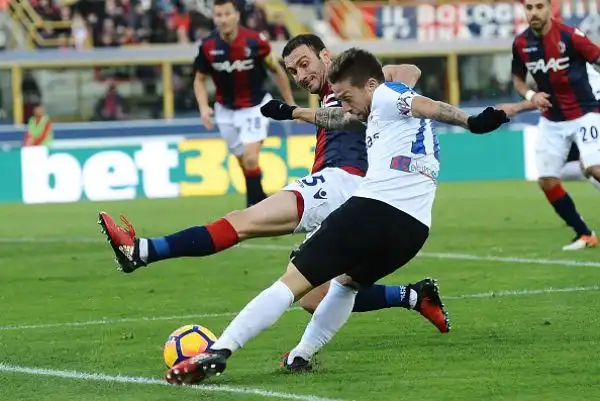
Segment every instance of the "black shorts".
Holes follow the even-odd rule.
[[[580,157],[579,149],[578,148],[575,142],[573,142],[571,146],[570,150],[568,154],[566,162],[579,161]]]
[[[413,217],[384,202],[360,197],[351,197],[348,201],[328,216],[321,225],[299,248],[292,260],[296,267],[312,285],[316,287],[344,273],[363,286],[369,286],[406,264],[418,253],[428,238],[429,228]]]

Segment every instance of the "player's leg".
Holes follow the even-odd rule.
[[[111,216],[104,212],[100,213],[100,218],[99,222],[108,238],[115,254],[119,269],[128,273],[148,264],[168,259],[184,257],[201,257],[211,255],[230,248],[240,242],[250,238],[283,235],[292,233],[298,225],[299,217],[299,211],[298,206],[302,204],[300,195],[292,191],[281,191],[249,208],[239,211],[234,211],[219,219],[206,225],[194,226],[185,229],[168,235],[150,238],[138,238],[132,225],[127,222],[125,229],[115,223]]]
[[[261,114],[260,105],[253,107],[236,111],[236,124],[240,133],[240,139],[243,144],[243,153],[239,159],[240,165],[244,173],[246,183],[247,199],[247,207],[259,202],[267,197],[262,186],[262,173],[259,163],[259,156],[263,142],[268,136],[269,119]],[[273,97],[266,95],[264,104]]]
[[[557,123],[541,118],[539,126],[540,132],[536,146],[536,159],[539,176],[538,182],[548,201],[566,224],[574,230],[576,238],[572,243],[562,248],[568,251],[579,239],[591,237],[592,233],[578,212],[572,199],[563,187],[560,178],[560,172],[565,162],[572,142],[569,131],[572,127],[565,122]]]
[[[298,345],[287,355],[287,359],[282,361],[284,366],[291,371],[309,370],[311,357],[327,343],[347,319],[346,300],[349,296],[350,288],[355,288],[357,283],[364,288],[370,286],[376,281],[408,263],[424,245],[428,235],[428,228],[417,220],[381,202],[363,198],[352,198],[348,203],[348,209],[355,212],[347,216],[353,216],[352,227],[346,227],[348,235],[342,239],[352,249],[357,249],[360,256],[355,256],[356,264],[348,270],[351,279],[347,276],[332,281],[331,288],[315,312]],[[450,326],[434,280],[426,279],[421,286],[409,286],[409,304],[434,320],[439,320],[446,328],[444,332],[449,331]],[[307,262],[300,256],[293,260],[299,269]],[[423,293],[418,287],[431,286],[432,293]],[[373,233],[367,239],[359,233]]]
[[[167,381],[179,384],[200,381],[209,376],[218,374],[225,369],[227,357],[272,325],[281,317],[294,301],[308,293],[312,288],[317,287],[342,273],[344,265],[349,265],[351,256],[343,252],[342,244],[343,240],[337,235],[346,224],[340,225],[342,219],[333,217],[342,207],[325,220],[321,228],[302,245],[296,257],[302,256],[303,260],[310,261],[307,267],[298,269],[291,261],[287,270],[280,279],[253,299],[233,320],[210,350],[177,365],[167,372]],[[350,314],[354,298],[352,293],[346,299],[346,315]]]

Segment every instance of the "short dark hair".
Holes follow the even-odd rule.
[[[342,53],[334,59],[328,71],[328,77],[331,83],[337,83],[346,79],[350,78],[350,81],[353,86],[364,86],[371,77],[382,83],[385,81],[381,63],[373,54],[365,50],[357,48],[350,48]]]
[[[229,3],[231,3],[236,10],[237,11],[239,11],[238,4],[236,0],[214,0],[213,3],[213,7],[216,6],[220,6],[225,5]]]
[[[326,48],[324,43],[321,38],[316,35],[312,34],[301,34],[294,37],[287,42],[282,52],[282,57],[284,58],[290,55],[292,51],[299,47],[304,45],[314,51],[317,55]]]

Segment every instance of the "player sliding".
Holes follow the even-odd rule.
[[[564,246],[562,250],[579,250],[588,247],[597,247],[598,239],[579,214],[572,199],[564,189],[559,178],[572,142],[576,141],[580,154],[580,158],[587,175],[600,181],[600,104],[594,95],[586,68],[587,63],[599,64],[600,58],[600,49],[587,38],[581,31],[551,19],[550,0],[525,0],[525,8],[529,28],[514,39],[512,69],[514,87],[519,94],[543,112],[538,125],[540,133],[536,149],[539,184],[558,215],[574,230],[576,236],[572,243]],[[538,92],[531,90],[524,81],[528,72],[532,75],[538,87]]]
[[[282,277],[250,302],[229,325],[211,349],[177,365],[165,374],[170,383],[194,383],[223,372],[230,355],[276,322],[295,301],[323,283],[332,280],[328,293],[316,309],[300,343],[291,353],[308,361],[349,318],[358,287],[367,287],[406,264],[419,252],[428,237],[432,211],[437,185],[439,148],[431,126],[431,119],[467,128],[473,133],[487,133],[496,129],[508,120],[504,111],[487,108],[479,115],[471,117],[455,107],[417,95],[407,84],[386,82],[379,62],[371,53],[354,48],[342,53],[331,65],[328,75],[336,95],[342,102],[344,109],[327,109],[331,121],[352,123],[342,112],[349,111],[366,123],[369,169],[355,194],[324,220],[320,228],[301,245]],[[282,117],[316,121],[316,111],[270,102]],[[272,108],[267,104],[263,110]]]
[[[207,129],[212,130],[214,126],[212,118],[213,110],[208,103],[208,93],[204,84],[207,74],[211,76],[216,88],[214,112],[215,121],[220,134],[226,142],[230,151],[236,156],[244,174],[246,185],[247,207],[255,204],[266,198],[261,182],[262,176],[258,160],[263,141],[268,135],[269,120],[263,117],[259,110],[260,106],[273,98],[265,90],[267,71],[271,71],[282,96],[286,102],[294,103],[290,86],[285,72],[271,52],[270,44],[262,35],[239,25],[240,16],[235,0],[215,0],[213,6],[213,19],[217,29],[203,39],[194,63],[195,75],[194,90],[199,107],[202,121]]]
[[[230,213],[223,218],[204,226],[197,226],[162,237],[150,238],[136,238],[134,227],[125,220],[127,229],[120,228],[107,213],[100,213],[100,223],[109,239],[120,270],[129,273],[140,267],[166,259],[184,257],[203,257],[226,250],[240,242],[251,238],[313,232],[329,214],[347,200],[357,189],[367,169],[367,162],[364,125],[359,132],[347,132],[336,130],[318,129],[315,157],[312,173],[257,204],[244,210]],[[433,280],[425,279],[412,285],[376,285],[360,290],[353,308],[354,312],[364,312],[396,307],[417,311],[434,324],[440,332],[445,333],[451,329],[439,295],[437,286]],[[322,106],[327,107],[317,112],[317,122],[327,122],[330,117],[329,110],[341,110],[341,106],[335,97],[327,81],[327,69],[331,61],[331,55],[320,38],[314,35],[300,35],[289,41],[283,51],[284,62],[297,83],[311,93],[320,94]],[[386,66],[386,72],[390,79],[403,79],[415,84],[421,72],[415,66]],[[300,305],[309,311],[313,312],[329,288],[327,282],[299,300]],[[304,368],[294,365],[287,367],[291,370]]]

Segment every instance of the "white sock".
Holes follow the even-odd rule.
[[[212,349],[227,349],[233,352],[242,347],[250,340],[255,337],[261,332],[273,325],[285,312],[294,301],[294,295],[286,285],[279,281],[277,281],[270,287],[266,289],[251,301],[245,307],[234,319],[225,330],[221,336],[212,347]]]
[[[581,167],[579,161],[574,161],[570,162],[567,162],[563,167],[560,174],[560,178],[566,181],[572,181],[585,180],[586,178],[581,170]]]
[[[312,316],[311,320],[305,330],[300,342],[290,353],[287,363],[291,363],[295,357],[299,356],[306,360],[310,360],[314,354],[320,350],[336,333],[348,320],[352,311],[357,292],[355,289],[343,285],[334,279],[331,282],[328,292],[316,309]]]
[[[589,182],[599,191],[600,191],[600,183],[595,177],[591,176],[588,179]]]
[[[141,260],[145,263],[147,263],[148,255],[148,240],[144,238],[139,238],[138,242],[139,252],[139,256]]]

